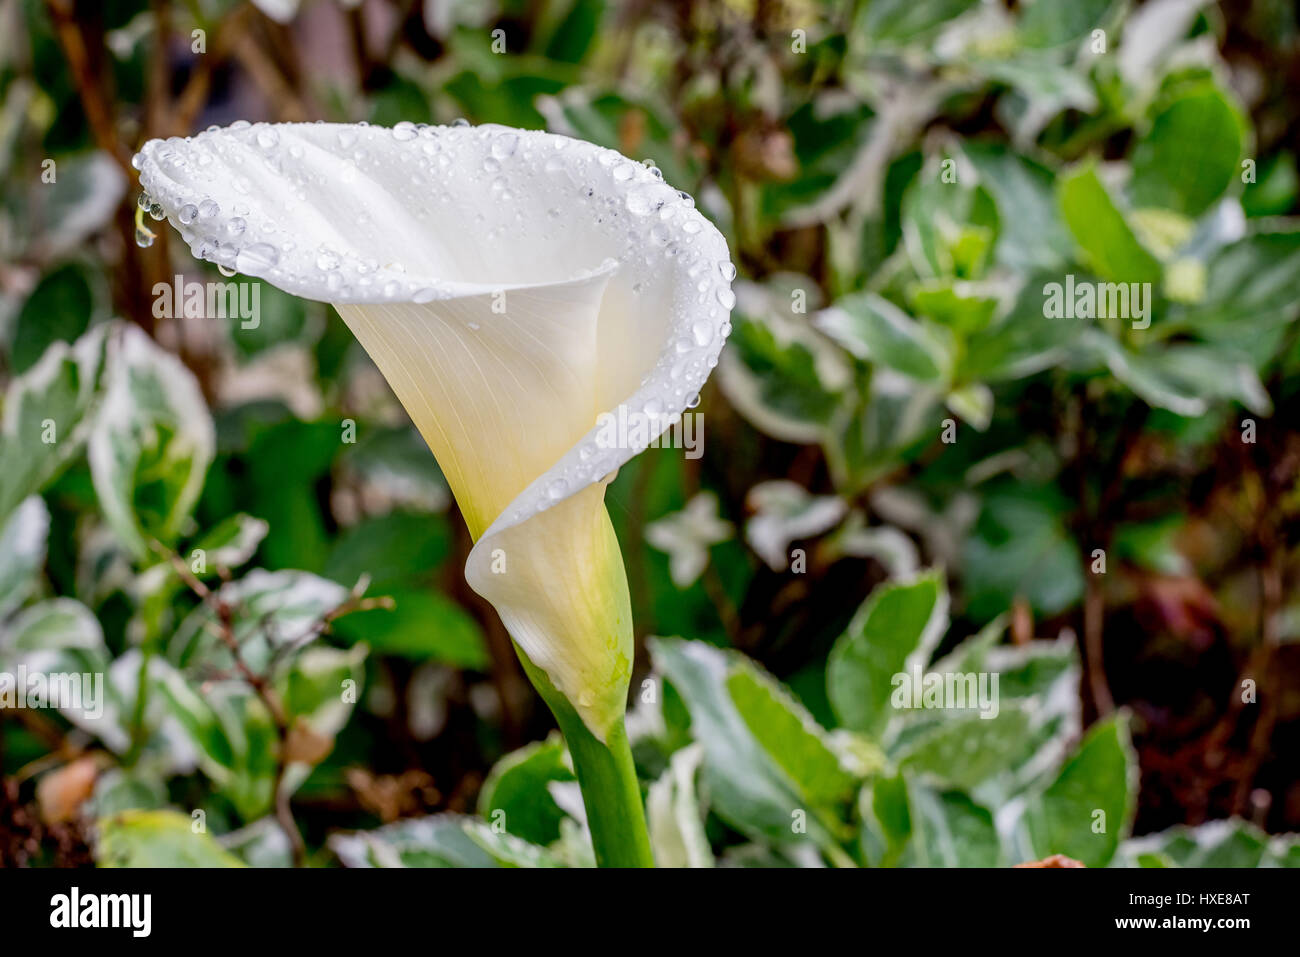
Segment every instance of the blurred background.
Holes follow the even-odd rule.
[[[525,680],[497,617],[463,582],[469,537],[434,462],[376,370],[331,309],[260,284],[260,323],[160,316],[155,283],[226,280],[140,207],[131,156],[144,141],[243,120],[505,124],[572,134],[655,164],[720,227],[739,271],[733,336],[703,396],[703,457],[652,449],[622,469],[607,496],[629,573],[638,640],[632,727],[660,862],[691,864],[1013,864],[1061,853],[1089,864],[1300,864],[1300,806],[1300,433],[1300,205],[1300,28],[1287,0],[840,0],[480,0],[0,0],[0,383],[0,667],[104,673],[107,713],[97,718],[69,709],[0,707],[0,865],[586,863],[580,803],[550,716]],[[890,714],[888,674],[901,670],[905,660],[979,661],[1002,676],[1000,718]],[[1069,283],[1146,282],[1148,316],[1052,312],[1048,288]],[[870,626],[870,600],[927,588],[935,640]],[[791,830],[787,808],[814,808],[815,827]],[[482,822],[504,807],[508,840]]]

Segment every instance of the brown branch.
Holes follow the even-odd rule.
[[[129,177],[133,176],[129,152],[117,133],[114,112],[105,87],[103,74],[92,61],[84,25],[77,15],[78,9],[73,0],[46,0],[46,6],[54,23],[56,34],[67,58],[79,99],[97,146],[111,156]]]

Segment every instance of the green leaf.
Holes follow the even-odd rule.
[[[1296,159],[1292,152],[1284,150],[1269,159],[1261,162],[1256,178],[1247,184],[1242,197],[1242,207],[1247,216],[1252,218],[1283,215],[1292,209],[1300,192],[1300,176],[1297,172]]]
[[[382,428],[376,425],[368,425],[355,443],[347,446],[342,453],[341,462],[345,470],[366,486],[374,489],[397,510],[407,509],[418,512],[444,512],[451,500],[449,490],[434,457],[414,427]]]
[[[976,804],[965,794],[955,791],[940,792],[932,790],[909,780],[907,786],[912,832],[900,862],[903,867],[996,867],[1002,863],[1002,851],[992,815],[987,809]]]
[[[704,826],[704,812],[696,786],[696,778],[705,750],[697,743],[673,753],[668,770],[650,786],[646,798],[646,818],[656,865],[661,868],[706,868],[715,866],[714,857]]]
[[[107,522],[138,560],[146,561],[152,554],[147,543],[152,537],[171,545],[183,531],[204,484],[207,468],[215,453],[215,429],[196,380],[178,358],[158,347],[138,326],[117,326],[111,345],[106,395],[89,441],[88,453],[95,490]]]
[[[323,616],[343,603],[348,592],[336,583],[305,572],[289,571],[270,572],[255,568],[241,578],[223,585],[217,592],[217,598],[231,609],[233,634],[246,665],[258,673],[318,637]],[[220,637],[213,609],[206,602],[186,616],[173,634],[167,648],[168,657],[177,667],[206,676],[213,672],[228,673],[234,665],[229,650]]]
[[[326,843],[346,867],[377,868],[400,867],[446,868],[451,867],[498,867],[496,859],[468,834],[466,827],[467,818],[450,813],[403,820],[374,830],[332,835]]]
[[[698,642],[657,637],[650,642],[653,661],[685,703],[690,716],[692,736],[705,747],[701,789],[710,796],[711,809],[733,827],[754,839],[788,843],[798,839],[791,826],[801,811],[807,818],[808,836],[824,848],[834,848],[836,840],[827,827],[838,827],[837,822],[819,819],[808,798],[799,793],[796,784],[779,767],[751,731],[727,691],[726,682],[737,656]]]
[[[1163,105],[1154,118],[1150,130],[1139,140],[1132,157],[1133,170],[1129,188],[1134,205],[1167,208],[1194,218],[1208,209],[1228,188],[1239,172],[1238,162],[1245,146],[1246,125],[1244,117],[1225,91],[1211,81],[1179,89],[1175,98]]]
[[[1048,282],[1059,281],[1059,275],[1042,274],[1030,276],[1025,282],[1008,314],[986,328],[975,333],[968,339],[964,355],[958,364],[957,375],[963,381],[1000,382],[1024,378],[1061,362],[1068,357],[1084,326],[1081,322],[1048,318],[1044,305],[1044,289]]]
[[[1202,415],[1206,411],[1207,403],[1198,392],[1206,383],[1168,374],[1155,352],[1136,352],[1122,345],[1102,330],[1093,328],[1083,332],[1082,344],[1102,361],[1114,377],[1129,388],[1139,397],[1155,408],[1163,408],[1182,416],[1191,417]]]
[[[489,824],[502,823],[509,832],[534,844],[549,845],[561,837],[561,823],[566,816],[548,790],[548,785],[555,781],[568,782],[576,780],[569,766],[563,739],[554,734],[543,742],[535,742],[505,756],[493,767],[480,792],[478,807],[479,813]]]
[[[50,521],[49,512],[40,496],[32,496],[21,503],[0,526],[0,621],[6,618],[34,593],[38,587],[41,570],[45,562]]]
[[[1093,725],[1076,752],[1066,762],[1054,780],[1041,794],[1030,800],[1026,810],[1026,824],[1035,854],[1040,858],[1059,853],[1080,861],[1090,867],[1104,866],[1112,857],[1131,826],[1137,795],[1137,761],[1130,742],[1126,718],[1116,716]]]
[[[921,281],[908,288],[908,299],[916,313],[928,317],[963,337],[984,329],[991,323],[1001,303],[1001,299],[996,290],[984,284],[946,278]]]
[[[0,518],[6,518],[21,502],[53,481],[82,449],[89,427],[88,418],[102,387],[105,364],[105,327],[99,326],[70,346],[60,342],[52,345],[36,365],[10,383],[4,399],[3,421],[0,425],[0,460],[5,464],[0,473]]]
[[[1300,230],[1293,221],[1283,221],[1279,224],[1255,230],[1245,237],[1218,250],[1207,264],[1205,295],[1198,304],[1174,306],[1162,324],[1174,329],[1188,329],[1204,338],[1249,355],[1258,367],[1267,361],[1285,329],[1300,313],[1300,288],[1294,280],[1300,272]]]
[[[37,363],[51,344],[58,342],[71,343],[83,335],[104,309],[107,296],[102,276],[85,265],[74,262],[65,264],[44,275],[16,315],[13,328],[12,363],[14,373],[24,373]]]
[[[486,641],[478,622],[464,607],[441,593],[424,589],[403,588],[387,590],[394,602],[393,610],[379,609],[357,612],[339,620],[334,626],[334,633],[349,641],[364,641],[378,653],[401,656],[416,661],[434,661],[470,670],[487,671],[491,663]]]
[[[1000,843],[991,813],[960,792],[935,790],[903,774],[890,778],[877,778],[872,787],[863,789],[859,804],[861,825],[860,840],[864,856],[871,866],[948,867],[992,867],[1000,865],[1003,859]]]
[[[749,730],[775,763],[783,770],[813,804],[832,808],[849,801],[857,785],[855,777],[844,769],[829,742],[827,734],[806,709],[772,678],[746,660],[733,663],[726,681],[727,688],[733,702]]]
[[[921,40],[936,32],[950,21],[978,5],[978,0],[875,0],[864,6],[854,32],[867,38],[874,44],[887,44]]]
[[[1126,840],[1120,847],[1113,863],[1118,866],[1208,868],[1300,867],[1300,835],[1290,834],[1271,836],[1252,824],[1239,818],[1213,821],[1194,827],[1176,826],[1160,832]]]
[[[202,694],[175,670],[163,677],[160,688],[169,713],[183,729],[198,757],[198,766],[222,796],[228,799],[243,820],[252,822],[270,812],[273,802],[279,740],[271,715],[263,704],[245,684],[232,680],[205,684]]]
[[[1096,29],[1103,27],[1114,0],[1034,0],[1021,14],[1018,24],[1022,42],[1025,46],[1040,48],[1060,46],[1077,43]]]
[[[827,665],[827,691],[833,709],[843,726],[879,737],[894,715],[890,704],[895,674],[911,670],[913,664],[924,667],[947,626],[948,597],[941,572],[931,572],[909,583],[879,585],[857,612],[847,630],[833,646]]]
[[[1104,278],[1111,281],[1159,283],[1162,275],[1161,264],[1140,242],[1129,223],[1101,181],[1094,164],[1086,163],[1059,176],[1057,191],[1063,218],[1091,267]]]
[[[97,825],[96,860],[99,867],[149,867],[166,868],[189,867],[243,867],[243,862],[223,849],[206,831],[195,832],[189,817],[173,811],[159,810],[132,810],[98,820]]]
[[[903,194],[901,211],[904,246],[917,274],[923,277],[952,277],[971,280],[982,278],[1002,227],[999,211],[991,193],[983,186],[944,180],[948,169],[956,170],[955,159],[932,157]]]
[[[504,831],[499,831],[484,822],[473,819],[466,819],[463,824],[467,836],[489,854],[499,866],[513,868],[554,868],[563,866],[563,862],[547,850]]]
[[[835,352],[833,346],[823,340],[817,341],[814,332],[789,320],[768,319],[760,321],[737,314],[733,316],[734,329],[719,365],[721,384],[732,405],[762,432],[784,441],[813,442],[820,440],[842,399],[842,387],[848,383],[849,371],[843,364],[835,368],[836,357],[828,357],[817,348]]]
[[[339,535],[325,564],[324,575],[348,587],[364,575],[370,575],[373,589],[378,592],[424,580],[445,560],[451,550],[451,532],[447,521],[442,516],[394,511],[383,515],[365,518],[345,530]],[[423,454],[432,459],[426,447]]]
[[[859,795],[859,843],[864,858],[870,866],[895,866],[901,857],[904,848],[912,833],[912,826],[906,780],[901,773],[889,777],[877,776],[865,785]]]
[[[1029,734],[1031,722],[1027,711],[1009,704],[1002,704],[996,714],[986,718],[983,714],[946,713],[920,734],[910,738],[895,756],[898,767],[913,776],[943,786],[970,792],[988,778],[1014,766],[1032,744]]]
[[[1054,176],[1053,171],[1002,146],[981,142],[968,142],[962,144],[962,151],[976,169],[980,183],[992,196],[997,206],[1001,228],[995,251],[995,260],[1020,274],[1047,270],[1058,275],[1073,258],[1072,237],[1063,222],[1053,190]]]
[[[215,574],[218,569],[231,569],[239,567],[249,561],[268,532],[269,526],[265,521],[243,513],[237,513],[227,517],[192,543],[186,551],[191,571],[200,577],[210,574]],[[201,569],[195,567],[200,557],[203,563]]]
[[[96,650],[104,648],[102,629],[93,613],[78,601],[68,598],[54,598],[28,607],[0,628],[0,650],[11,653],[73,649]]]
[[[943,378],[948,359],[940,344],[916,321],[896,306],[876,294],[864,293],[842,298],[831,308],[822,312],[815,320],[817,328],[845,347],[855,357],[882,365],[921,381],[934,382]]]
[[[969,615],[977,619],[988,619],[1008,609],[1017,597],[1024,597],[1036,611],[1044,615],[1056,615],[1081,599],[1085,582],[1077,546],[1066,529],[1063,517],[1068,504],[1051,489],[1020,485],[995,488],[986,499],[972,533],[965,546],[963,562]]]

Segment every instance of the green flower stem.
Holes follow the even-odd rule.
[[[654,867],[640,789],[623,720],[619,719],[603,743],[594,736],[568,701],[553,685],[544,672],[536,668],[520,650],[519,657],[528,676],[554,714],[566,741],[583,796],[597,867]]]

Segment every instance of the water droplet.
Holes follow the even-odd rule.
[[[155,203],[151,204],[148,210],[149,216],[156,221],[161,221],[165,216],[165,212],[161,204]]]
[[[241,217],[235,216],[226,224],[226,230],[228,234],[234,237],[238,237],[244,233],[246,228],[246,221]]]
[[[645,188],[631,190],[627,195],[625,202],[629,211],[638,216],[647,215],[653,211],[658,204],[655,199],[654,190]]]
[[[548,496],[553,500],[558,500],[564,497],[567,491],[567,487],[563,480],[555,480],[548,486],[547,491]]]
[[[191,224],[198,215],[198,208],[191,204],[185,204],[178,210],[177,215],[179,222],[185,225]]]
[[[232,277],[237,274],[235,269],[230,268],[223,264],[218,264],[217,267],[219,273],[226,277]]]
[[[730,282],[736,278],[737,272],[736,267],[729,261],[724,260],[718,262],[718,268],[719,272],[726,281]]]
[[[256,141],[259,147],[265,150],[271,150],[277,145],[279,137],[275,130],[267,126],[266,128],[260,129],[256,135]]]
[[[138,171],[142,169],[144,161],[144,155],[142,152],[138,152],[132,157],[131,164],[134,169]]]
[[[730,309],[735,306],[736,298],[733,292],[727,287],[719,286],[716,292],[717,301],[726,309]]]
[[[462,128],[470,126],[469,121],[463,117],[454,119],[449,126],[456,128]]]
[[[711,324],[704,320],[699,320],[692,325],[692,335],[697,345],[702,347],[707,345],[713,340],[714,334],[713,328]]]
[[[491,146],[491,155],[498,160],[503,160],[513,155],[517,149],[519,137],[516,133],[511,132],[501,134],[495,138]]]
[[[220,207],[216,202],[210,199],[205,199],[199,204],[198,209],[199,216],[203,218],[211,218],[217,216],[220,212]]]
[[[393,138],[399,141],[408,141],[416,138],[418,133],[413,123],[406,121],[402,121],[395,125],[392,131]]]
[[[149,248],[153,243],[155,238],[153,233],[141,226],[137,226],[135,230],[135,239],[136,245],[142,248]]]
[[[340,260],[339,256],[331,250],[323,248],[318,252],[316,260],[317,267],[323,271],[330,271],[335,269],[339,266]]]

